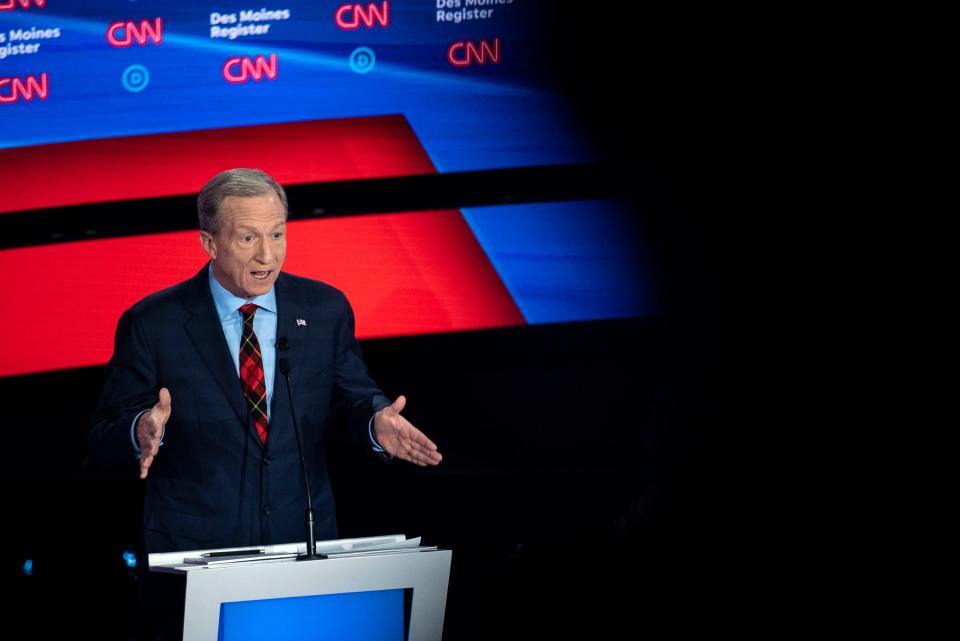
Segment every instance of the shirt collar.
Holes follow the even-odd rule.
[[[208,266],[208,281],[221,324],[237,314],[237,310],[243,305],[249,302],[256,304],[259,308],[264,309],[273,313],[277,313],[275,284],[266,294],[255,297],[249,300],[235,295],[224,288],[217,280],[213,273],[213,261],[211,260]]]

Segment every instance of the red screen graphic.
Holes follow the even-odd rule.
[[[344,290],[356,313],[358,337],[366,338],[468,330],[525,324],[522,315],[459,211],[447,210],[291,222],[288,226],[288,250],[284,271],[322,280]],[[111,356],[116,323],[122,311],[146,295],[194,275],[206,262],[196,231],[192,231],[15,249],[0,252],[0,269],[15,276],[5,292],[0,313],[0,334],[12,338],[0,363],[0,376],[104,364]]]
[[[0,201],[0,213],[90,203],[197,193],[214,174],[235,167],[261,168],[284,185],[437,173],[404,116],[384,116],[340,120],[298,122],[85,141],[0,150],[0,185],[3,197]]]

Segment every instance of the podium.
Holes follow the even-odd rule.
[[[325,560],[296,561],[295,555],[305,549],[304,543],[266,547],[257,551],[233,549],[150,554],[150,578],[161,579],[175,596],[169,602],[183,605],[182,634],[183,641],[243,641],[256,638],[285,639],[372,639],[422,641],[440,641],[442,634],[452,551],[416,545],[395,549],[378,549],[385,545],[363,545],[364,538],[338,541],[318,542],[318,551],[330,554]]]

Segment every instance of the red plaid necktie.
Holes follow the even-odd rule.
[[[265,378],[260,347],[253,326],[253,321],[257,308],[255,304],[248,303],[238,308],[243,317],[243,328],[239,358],[239,371],[243,392],[247,402],[251,417],[261,440],[264,444],[267,438],[268,418],[266,411],[266,391]]]

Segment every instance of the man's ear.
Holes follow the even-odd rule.
[[[214,260],[216,259],[217,250],[215,238],[209,231],[200,231],[200,241],[203,248],[210,258]]]

